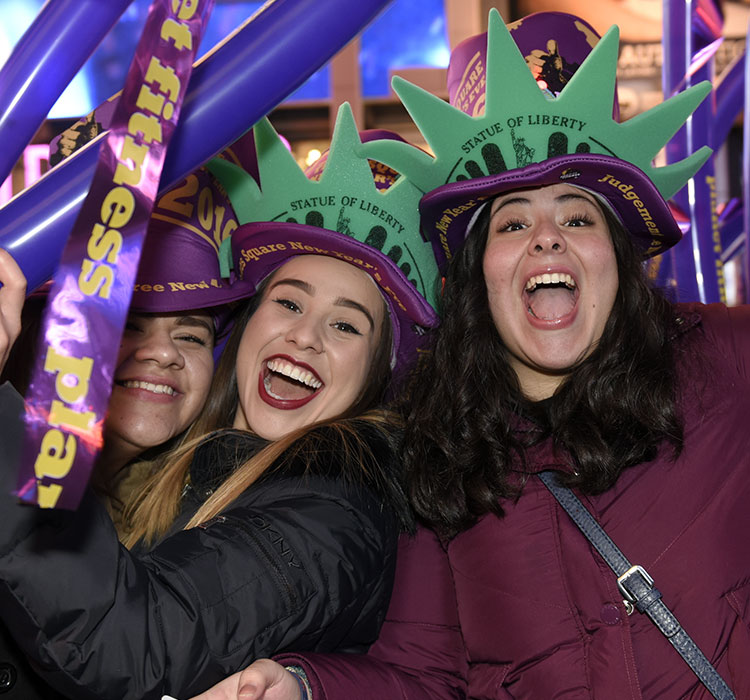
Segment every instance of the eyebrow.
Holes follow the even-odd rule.
[[[215,330],[213,322],[193,316],[183,316],[178,318],[177,323],[178,326],[197,327],[205,328],[210,334],[214,334]]]
[[[500,204],[497,207],[492,213],[493,216],[503,208],[504,206],[517,203],[525,203],[529,205],[530,201],[527,197],[517,196],[505,200]]]
[[[368,320],[371,330],[374,330],[375,326],[374,320],[370,312],[363,305],[356,301],[346,297],[339,297],[334,301],[334,305],[345,307],[360,311]],[[311,296],[315,294],[315,288],[305,281],[294,278],[285,278],[274,282],[270,287],[269,291],[274,290],[277,286],[285,284],[290,285],[299,289]]]
[[[366,308],[360,303],[345,297],[339,297],[334,302],[336,305],[350,308],[360,311],[367,319],[369,323],[371,331],[374,330],[375,324],[372,316]]]
[[[583,194],[573,193],[564,193],[555,197],[555,201],[562,203],[572,200],[582,200],[594,206],[596,206],[595,202],[591,199]],[[515,203],[530,204],[530,200],[526,197],[519,195],[518,196],[512,197],[502,202],[492,213],[493,216],[503,208],[504,206]]]
[[[594,206],[597,206],[595,202],[589,197],[584,194],[572,193],[566,193],[560,195],[556,197],[556,201],[562,202],[579,199],[589,203]]]
[[[290,285],[298,288],[310,295],[314,294],[314,287],[305,281],[294,278],[282,278],[284,279],[275,280],[268,289],[270,291],[283,284]]]

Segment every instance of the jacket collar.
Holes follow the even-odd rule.
[[[222,429],[209,434],[197,448],[190,469],[190,483],[195,490],[200,493],[214,490],[237,468],[267,445],[267,441],[249,432],[235,429]]]

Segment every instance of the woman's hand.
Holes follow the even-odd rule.
[[[189,700],[300,700],[301,694],[299,684],[294,675],[277,663],[269,659],[262,659],[255,662],[243,670],[228,677],[205,692]]]
[[[3,285],[0,289],[0,372],[4,367],[11,349],[21,330],[21,311],[25,300],[26,280],[21,270],[11,255],[0,247],[0,281]]]

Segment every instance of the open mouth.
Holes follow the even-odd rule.
[[[266,361],[264,368],[261,375],[264,398],[267,402],[280,407],[297,407],[312,399],[324,385],[322,381],[313,370],[280,357],[275,357]]]
[[[558,322],[567,317],[574,311],[578,298],[578,290],[576,282],[571,275],[564,273],[544,273],[546,274],[532,276],[527,280],[524,290],[524,299],[528,313],[536,319],[549,322]]]
[[[123,381],[115,381],[116,385],[129,389],[137,389],[147,391],[154,394],[174,396],[176,392],[173,387],[165,384],[157,384],[145,381],[137,380],[127,380]]]

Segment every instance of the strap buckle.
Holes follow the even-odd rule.
[[[625,582],[633,575],[640,575],[646,583],[649,589],[652,589],[654,585],[654,580],[642,566],[638,565],[633,565],[627,571],[617,578],[617,582],[618,588],[623,596],[623,601],[625,605],[628,616],[632,614],[634,610],[634,603],[637,603],[637,598],[625,588]]]

